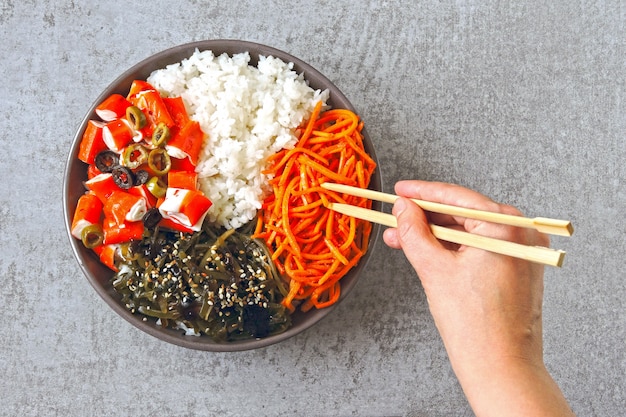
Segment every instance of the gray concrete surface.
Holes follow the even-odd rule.
[[[201,39],[234,38],[255,41],[283,49],[311,63],[339,85],[360,112],[375,143],[387,190],[399,179],[412,178],[456,182],[521,208],[525,213],[571,219],[577,230],[572,238],[553,238],[553,245],[568,251],[564,268],[547,270],[545,301],[545,357],[549,368],[579,416],[623,416],[626,398],[624,254],[626,96],[626,6],[620,1],[374,1],[254,2],[150,1],[1,1],[0,6],[0,141],[2,149],[0,211],[0,416],[292,416],[472,416],[431,319],[419,282],[402,255],[379,242],[371,266],[351,296],[327,319],[298,337],[258,351],[224,354],[191,351],[161,342],[129,325],[108,308],[83,277],[73,257],[63,225],[61,200],[63,167],[77,125],[101,90],[125,69],[153,53],[175,45]]]

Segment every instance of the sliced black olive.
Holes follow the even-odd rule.
[[[131,169],[123,166],[117,165],[112,171],[113,179],[116,184],[120,188],[126,190],[131,188],[134,184],[134,175]]]
[[[145,170],[138,170],[134,173],[135,179],[135,185],[142,185],[148,182],[149,178],[149,173]]]
[[[152,229],[157,226],[157,224],[161,221],[162,217],[162,216],[157,208],[152,208],[145,213],[142,219],[144,226],[148,229]]]
[[[110,150],[104,150],[97,154],[95,158],[95,164],[98,170],[104,173],[110,173],[115,167],[119,165],[119,158],[118,154]]]

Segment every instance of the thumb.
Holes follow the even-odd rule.
[[[437,261],[446,251],[440,242],[433,235],[424,212],[418,205],[405,198],[400,198],[395,202],[392,213],[397,217],[397,234],[400,245],[405,255],[418,274],[425,269],[427,265]]]

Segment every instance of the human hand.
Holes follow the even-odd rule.
[[[473,248],[440,241],[433,236],[428,224],[432,223],[498,239],[507,240],[526,245],[549,246],[547,235],[532,230],[425,212],[405,197],[394,203],[393,214],[397,217],[398,227],[385,230],[383,239],[391,248],[402,249],[421,280],[436,325],[440,333],[454,369],[474,409],[489,415],[488,410],[507,398],[501,391],[507,386],[504,381],[515,380],[514,392],[529,390],[529,386],[548,388],[543,393],[551,393],[550,403],[564,404],[564,398],[544,368],[542,346],[543,266],[526,261]],[[396,195],[464,207],[514,215],[522,215],[518,210],[510,206],[499,204],[476,192],[456,185],[418,181],[402,181],[395,184]],[[536,415],[537,409],[526,409],[527,415]],[[500,415],[505,415],[502,409],[497,409]],[[527,397],[518,394],[518,399]]]

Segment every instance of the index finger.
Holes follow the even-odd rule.
[[[395,192],[401,196],[457,206],[481,210],[497,209],[499,205],[486,196],[476,191],[454,184],[439,182],[433,182],[418,180],[402,180],[395,183]]]
[[[445,183],[414,180],[396,182],[396,193],[400,196],[453,206],[516,216],[522,216],[521,212],[515,207],[504,204],[499,204],[478,192],[457,185]],[[428,221],[435,224],[456,228],[460,227],[469,232],[500,239],[513,241],[524,244],[549,247],[549,242],[548,236],[535,230],[522,227],[518,228],[487,221],[463,217],[462,212],[455,215],[441,214],[425,211]]]
[[[502,206],[479,192],[454,184],[416,180],[404,180],[396,183],[395,188],[396,194],[406,197],[460,207],[493,212],[502,212]],[[429,220],[434,223],[442,225],[449,225],[456,224],[464,226],[466,219],[461,217],[432,213],[428,213]]]

